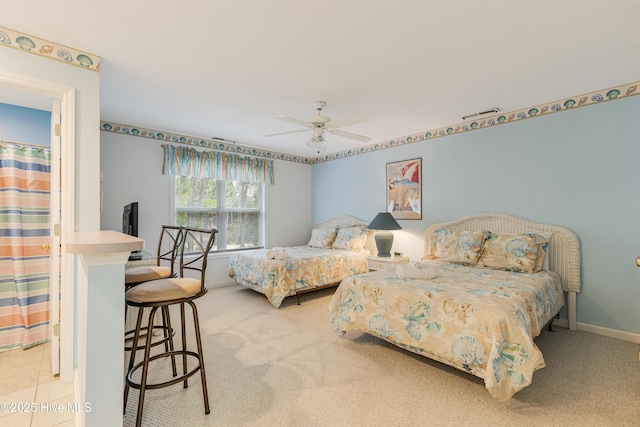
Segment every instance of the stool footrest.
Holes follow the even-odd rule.
[[[196,367],[187,373],[168,381],[160,383],[151,384],[147,383],[145,387],[147,389],[156,389],[165,387],[176,384],[185,380],[193,375],[201,369],[200,362]],[[149,363],[155,360],[166,357],[186,355],[187,356],[195,357],[199,361],[199,355],[192,351],[172,351],[159,354],[149,358]],[[129,371],[126,377],[126,382],[128,386],[137,389],[141,389],[141,384],[135,382],[130,378],[135,371],[143,366],[144,362],[139,362]]]

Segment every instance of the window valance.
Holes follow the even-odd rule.
[[[179,147],[171,145],[162,145],[164,152],[163,174],[217,179],[222,180],[231,180],[247,182],[263,182],[274,185],[273,160],[247,157],[241,157],[237,155],[214,151],[201,152],[189,147]]]

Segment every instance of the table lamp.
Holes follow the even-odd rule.
[[[379,212],[376,216],[366,228],[373,230],[384,230],[382,231],[378,231],[375,235],[375,241],[378,252],[377,257],[391,257],[391,249],[394,237],[390,230],[399,230],[401,227],[389,212]]]

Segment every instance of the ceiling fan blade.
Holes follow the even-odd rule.
[[[364,115],[360,114],[355,114],[346,116],[339,119],[331,121],[325,124],[327,128],[335,128],[366,122],[368,119]]]
[[[363,142],[368,142],[373,138],[366,136],[357,134],[340,130],[334,129],[327,129],[327,130],[330,134],[347,138],[357,140]]]
[[[294,133],[304,132],[308,132],[310,130],[308,129],[297,129],[299,130],[295,130],[280,132],[262,135],[265,137],[269,137],[282,135]]]
[[[313,124],[306,121],[287,116],[280,116],[275,118],[285,121],[303,126],[309,128],[313,128],[314,126]]]

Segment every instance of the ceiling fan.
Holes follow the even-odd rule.
[[[361,114],[354,114],[335,120],[322,115],[322,110],[326,105],[326,101],[317,101],[313,103],[317,110],[317,115],[311,117],[306,121],[287,116],[281,116],[276,118],[278,119],[306,127],[304,129],[300,129],[263,135],[268,137],[301,132],[312,131],[313,135],[306,145],[320,153],[326,144],[324,132],[328,132],[329,134],[342,137],[356,140],[362,142],[367,142],[371,140],[371,137],[341,130],[337,128],[351,125],[366,122],[367,118]]]

